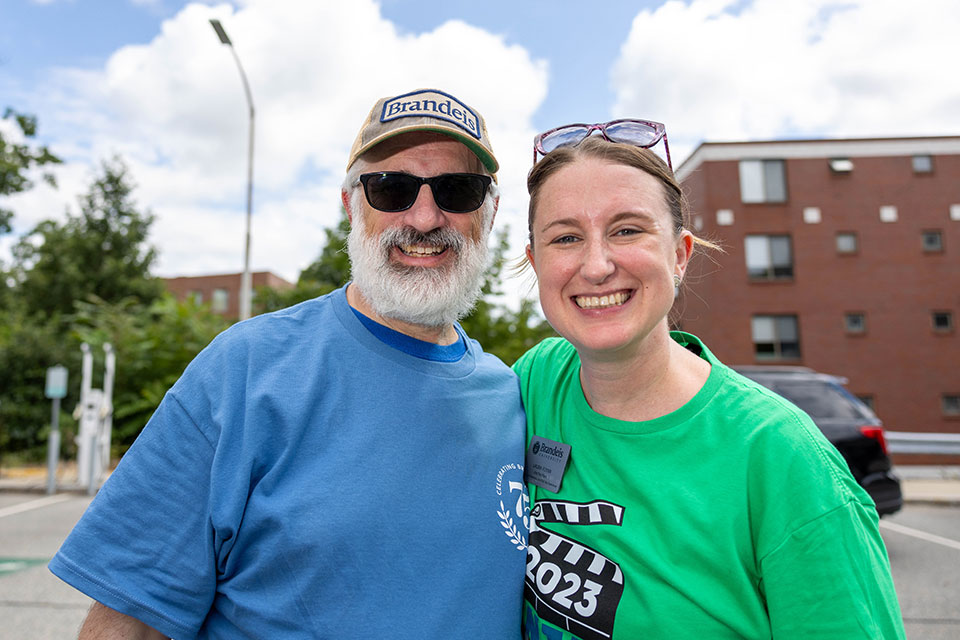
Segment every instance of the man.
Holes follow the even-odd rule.
[[[523,487],[524,420],[516,378],[504,365],[467,338],[456,322],[476,301],[485,265],[486,242],[498,203],[492,177],[498,168],[481,115],[452,96],[433,89],[379,100],[364,123],[351,152],[342,198],[351,221],[349,248],[354,280],[346,288],[282,311],[253,318],[221,334],[188,367],[49,566],[54,573],[96,600],[79,638],[519,638],[528,502]]]

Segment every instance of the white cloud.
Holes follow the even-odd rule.
[[[688,3],[672,0],[653,11],[646,10],[637,15],[610,77],[618,98],[613,112],[665,121],[672,141],[676,141],[675,165],[702,140],[734,140],[791,137],[840,137],[956,134],[960,101],[952,68],[960,57],[960,45],[954,26],[960,23],[960,4],[947,0],[917,0],[906,9],[902,2],[876,0],[784,2],[780,0],[694,0]]]
[[[382,17],[375,1],[332,2],[251,0],[242,6],[191,4],[163,23],[160,33],[148,44],[122,47],[99,70],[59,69],[32,96],[45,138],[52,139],[52,149],[66,159],[59,192],[37,189],[11,202],[20,232],[75,199],[89,185],[90,166],[119,153],[130,167],[139,204],[157,214],[152,237],[160,249],[159,275],[237,271],[241,269],[245,211],[248,113],[239,74],[229,49],[219,42],[207,20],[219,18],[230,36],[250,82],[256,111],[255,180],[252,268],[272,270],[291,280],[318,255],[324,228],[337,223],[340,207],[339,189],[349,148],[364,116],[377,98],[431,85],[449,91],[485,115],[501,166],[502,204],[497,223],[510,223],[515,236],[523,237],[526,198],[523,177],[529,165],[529,143],[535,132],[530,119],[547,92],[547,68],[520,47],[507,45],[502,38],[457,20],[424,34],[402,34]]]

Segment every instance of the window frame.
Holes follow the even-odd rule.
[[[752,282],[791,281],[795,278],[795,261],[793,256],[792,239],[791,234],[745,234],[744,239],[744,258],[748,279]],[[764,247],[767,264],[763,268],[765,273],[756,273],[751,271],[750,249],[750,239],[766,241]],[[778,265],[774,259],[774,241],[786,240],[786,248],[789,261],[788,265]],[[788,269],[789,273],[777,273],[778,269]]]
[[[932,331],[937,334],[952,334],[955,326],[952,311],[948,310],[935,310],[931,312]],[[938,326],[937,317],[942,316],[946,318],[946,326]]]
[[[932,154],[915,154],[911,156],[911,165],[913,173],[925,175],[934,173],[934,162]],[[918,166],[918,161],[927,163],[926,166]]]
[[[857,336],[861,336],[867,334],[866,313],[861,311],[844,312],[844,327],[846,335]],[[860,324],[859,328],[851,327],[850,319],[858,316],[860,320]]]
[[[799,318],[797,314],[753,314],[751,318],[751,341],[754,347],[754,359],[760,363],[791,361],[798,361],[802,359],[802,351],[800,343],[800,337]],[[771,320],[772,339],[769,343],[757,341],[757,322],[761,320]],[[783,336],[779,335],[782,321],[792,321],[792,330],[796,340],[789,342]],[[761,344],[770,344],[773,349],[768,353],[759,350]],[[793,345],[791,352],[785,354],[784,343]]]
[[[859,253],[859,233],[852,231],[839,231],[835,233],[834,241],[834,247],[837,255],[846,256],[855,255]],[[853,248],[849,250],[844,250],[839,245],[840,237],[848,237],[853,239]]]
[[[224,313],[228,311],[230,299],[230,290],[223,287],[219,287],[214,289],[211,295],[211,310],[217,313]],[[218,294],[223,294],[222,303]]]
[[[921,243],[923,252],[927,254],[940,253],[944,252],[943,233],[941,229],[925,229],[921,231]],[[928,237],[936,237],[936,246],[929,245],[927,241]]]
[[[960,393],[941,393],[941,411],[944,418],[960,418]],[[949,408],[949,404],[954,404],[958,405],[956,409]]]
[[[775,158],[752,158],[740,160],[738,164],[740,187],[740,196],[742,204],[780,204],[788,202],[789,194],[785,159]]]

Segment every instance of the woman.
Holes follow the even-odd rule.
[[[873,503],[853,479],[841,457],[801,410],[721,364],[695,335],[669,331],[667,317],[698,239],[685,226],[682,193],[669,167],[647,148],[666,137],[661,124],[638,121],[620,121],[603,125],[571,125],[538,136],[535,153],[545,154],[528,175],[530,243],[526,254],[538,278],[541,306],[550,323],[561,336],[541,343],[516,362],[529,422],[528,485],[532,501],[524,616],[527,639],[545,639],[904,638],[902,622]]]

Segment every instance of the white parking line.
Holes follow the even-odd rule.
[[[899,533],[921,539],[955,549],[960,551],[960,541],[953,540],[901,525],[885,521],[880,521],[880,527]]]
[[[71,498],[69,495],[61,494],[34,500],[0,509],[0,518],[25,512],[65,501]]]

